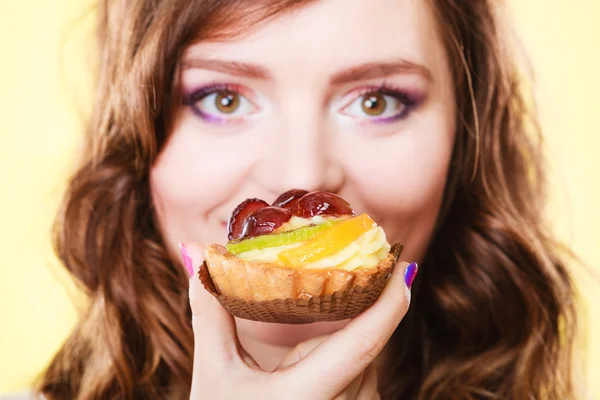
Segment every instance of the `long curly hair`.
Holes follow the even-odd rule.
[[[545,172],[541,135],[527,79],[506,27],[500,0],[428,0],[451,66],[458,113],[456,139],[443,205],[435,233],[415,285],[412,307],[388,344],[386,373],[381,378],[381,394],[383,399],[568,399],[576,397],[572,373],[577,323],[574,285],[557,246],[543,220]],[[179,55],[191,42],[240,34],[253,25],[310,1],[306,0],[160,0],[100,0],[97,9],[98,64],[94,108],[87,127],[84,156],[69,183],[55,227],[55,246],[61,261],[89,298],[89,307],[40,380],[39,391],[49,399],[187,399],[191,382],[193,340],[184,269],[170,259],[155,220],[147,175],[168,136],[172,112],[179,98],[177,79]]]

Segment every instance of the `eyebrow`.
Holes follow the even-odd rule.
[[[335,85],[339,85],[357,81],[379,78],[383,78],[398,74],[417,74],[429,81],[433,81],[433,76],[431,72],[426,66],[402,59],[386,62],[376,62],[359,65],[342,71],[335,74],[330,80],[330,84]]]
[[[263,80],[268,80],[272,78],[270,72],[265,68],[261,66],[252,64],[233,61],[229,61],[210,59],[193,58],[182,62],[183,70],[195,68],[209,70],[252,79]]]
[[[403,59],[399,59],[387,62],[376,62],[368,63],[352,67],[341,71],[333,75],[330,80],[330,85],[340,85],[352,82],[387,77],[398,74],[417,74],[429,81],[433,81],[433,76],[430,70],[426,66]],[[212,59],[192,58],[182,62],[183,69],[191,69],[195,68],[209,70],[252,79],[263,80],[267,80],[272,79],[272,75],[267,68],[262,66],[248,63]]]

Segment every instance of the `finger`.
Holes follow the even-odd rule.
[[[204,247],[197,244],[181,244],[180,247],[186,268],[191,269],[195,272],[190,278],[189,292],[190,304],[192,312],[192,325],[194,333],[194,370],[214,370],[240,358],[237,348],[238,341],[234,319],[203,286],[198,277],[198,270],[204,259]]]
[[[276,369],[277,370],[282,370],[295,364],[301,360],[307,355],[323,341],[329,335],[323,335],[321,336],[315,337],[308,340],[300,343],[293,348],[284,358],[280,363]]]
[[[364,373],[362,383],[358,392],[356,396],[356,400],[375,400],[379,399],[378,386],[378,377],[376,368],[374,364],[371,364]]]
[[[363,381],[365,377],[364,373],[357,376],[350,384],[350,385],[342,390],[333,400],[355,400],[361,388]]]
[[[284,380],[290,387],[296,387],[299,383],[296,377],[300,376],[304,377],[301,384],[306,385],[309,381],[316,392],[332,397],[344,388],[370,364],[381,351],[408,310],[410,299],[410,291],[409,287],[416,273],[417,268],[416,264],[400,263],[395,269],[389,281],[377,301],[364,312],[355,318],[343,329],[332,334],[301,361],[294,366],[293,373],[285,374]]]

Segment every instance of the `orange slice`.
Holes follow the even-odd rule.
[[[280,260],[289,266],[297,266],[308,263],[314,262],[334,254],[342,250],[356,240],[364,233],[375,227],[376,223],[366,214],[365,214],[343,221],[321,232],[316,236],[308,240],[299,246],[282,251],[279,255]]]

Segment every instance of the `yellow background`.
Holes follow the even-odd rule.
[[[0,393],[27,388],[70,330],[76,318],[76,309],[72,301],[76,293],[54,259],[49,242],[50,223],[76,149],[80,126],[80,115],[89,108],[89,82],[85,74],[84,50],[92,50],[90,19],[81,16],[85,6],[81,0],[0,0],[0,174]],[[513,9],[516,25],[537,72],[537,88],[553,169],[552,183],[553,203],[550,214],[563,240],[570,244],[598,276],[600,272],[600,244],[596,230],[600,223],[600,157],[598,151],[600,142],[600,0],[513,0]],[[600,318],[597,305],[600,301],[600,281],[594,281],[589,274],[577,268],[581,289],[588,306],[588,342],[585,352],[589,361],[587,374],[592,392],[600,397]]]

